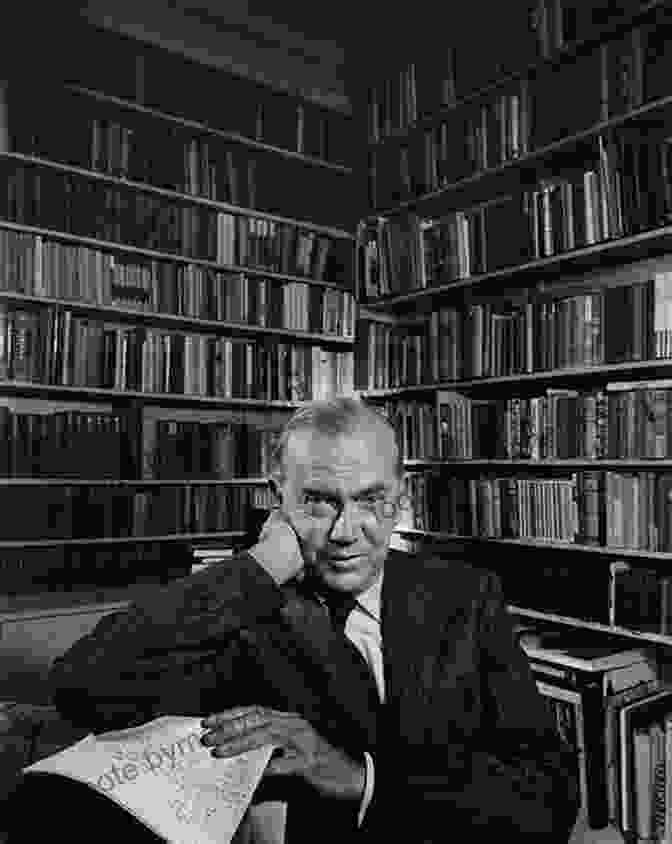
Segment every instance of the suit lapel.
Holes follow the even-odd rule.
[[[455,613],[451,609],[451,592],[445,583],[445,563],[435,566],[427,566],[427,561],[420,557],[414,558],[391,550],[386,563],[382,595],[382,635],[387,707],[391,717],[402,718],[407,723],[410,708],[414,713],[433,687],[447,620]]]
[[[296,647],[299,656],[307,665],[306,676],[320,700],[329,702],[327,708],[329,715],[339,726],[339,731],[361,744],[362,739],[370,746],[375,745],[376,727],[379,704],[377,692],[373,677],[361,658],[353,654],[352,645],[332,629],[326,610],[314,599],[309,599],[293,590],[286,590],[286,605],[280,611],[285,628],[290,632],[292,647]]]

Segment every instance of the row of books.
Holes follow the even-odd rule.
[[[672,218],[672,164],[671,139],[654,133],[643,137],[640,130],[622,130],[597,137],[598,156],[594,167],[543,178],[536,189],[524,195],[532,233],[530,258],[535,259],[556,255],[591,244],[648,230],[669,223]]]
[[[358,319],[354,348],[355,366],[355,386],[360,390],[401,387],[429,382],[432,365],[429,356],[429,346],[426,333],[422,328],[411,331],[406,327],[400,327],[372,320]]]
[[[392,207],[399,202],[437,190],[477,172],[496,167],[527,152],[588,129],[602,121],[631,110],[669,94],[669,65],[664,55],[672,30],[664,9],[658,17],[624,34],[620,34],[558,66],[547,66],[531,77],[501,85],[485,94],[476,102],[468,102],[429,126],[404,125],[404,140],[376,149],[371,172],[374,194],[372,205],[376,208]],[[371,133],[375,133],[381,118],[374,112],[379,102],[374,98],[370,103],[369,120]],[[576,92],[574,97],[563,96],[568,89]]]
[[[672,482],[669,473],[594,471],[582,471],[559,477],[546,478],[530,476],[498,477],[491,474],[477,478],[451,477],[430,473],[414,473],[407,476],[408,491],[414,503],[414,512],[406,515],[405,528],[476,537],[539,540],[668,553],[672,550],[672,534],[670,530],[670,488]]]
[[[366,318],[358,321],[356,344],[367,360],[358,363],[359,389],[397,388],[404,385],[512,375],[637,361],[668,360],[672,354],[672,313],[668,303],[672,289],[670,272],[660,271],[647,281],[618,285],[575,295],[540,296],[535,300],[520,304],[510,300],[480,303],[459,307],[442,307],[433,312],[425,324],[414,323],[411,336],[419,338],[409,350],[407,325],[393,325]]]
[[[266,476],[270,472],[273,449],[278,431],[259,429],[245,423],[229,422],[218,423],[176,420],[157,420],[156,432],[149,460],[152,476],[156,478],[174,479],[194,477],[237,478]]]
[[[447,478],[435,474],[413,473],[405,478],[405,491],[412,503],[411,508],[403,514],[397,529],[429,531],[459,536],[490,538],[508,538],[568,542],[575,542],[579,531],[579,509],[577,504],[576,477],[545,479],[483,477],[478,479],[457,477]]]
[[[4,405],[0,407],[0,477],[58,477],[129,478],[137,476],[137,458],[133,417],[131,413],[93,412],[74,409],[53,410],[45,408],[42,412],[20,411]]]
[[[144,540],[136,543],[131,542],[89,545],[70,545],[12,548],[3,548],[0,554],[0,588],[3,595],[37,594],[47,592],[82,592],[97,593],[104,587],[124,587],[141,584],[161,584],[191,574],[193,558],[187,546],[177,542],[171,544],[169,554],[165,543]]]
[[[349,242],[288,222],[282,222],[241,214],[233,214],[121,185],[92,180],[78,174],[57,171],[44,166],[1,159],[0,170],[7,189],[0,193],[0,218],[18,223],[37,226],[61,232],[216,262],[339,282],[347,277]]]
[[[175,314],[179,316],[352,337],[354,333],[354,296],[345,290],[234,272],[221,272],[194,264],[184,265],[131,254],[116,253],[79,245],[66,244],[30,233],[0,228],[0,291],[4,291],[115,306],[146,312]]]
[[[672,218],[672,156],[670,138],[663,128],[643,136],[640,130],[622,128],[583,143],[569,166],[559,162],[530,189],[452,212],[437,220],[409,214],[371,221],[361,236],[359,265],[364,291],[369,298],[431,287],[582,248],[589,245],[650,230],[669,223]]]
[[[401,147],[398,153],[398,171],[394,173],[395,182],[386,189],[393,194],[396,183],[399,198],[421,195],[448,185],[454,162],[450,160],[456,153],[464,158],[464,171],[465,175],[496,167],[519,158],[528,152],[530,115],[526,81],[519,81],[508,90],[495,94],[486,102],[466,107],[458,112],[459,117],[441,123],[438,129],[429,129],[413,137],[409,144]],[[387,178],[391,175],[389,170],[392,153],[386,151],[376,156],[376,179]]]
[[[139,420],[133,412],[95,411],[75,409],[56,409],[47,402],[39,402],[41,410],[22,410],[4,405],[0,407],[0,476],[19,478],[137,479],[140,475],[138,444],[142,426],[144,445],[143,479],[217,478],[226,479],[266,476],[270,471],[272,450],[277,434],[275,429],[260,428],[243,421],[190,421],[175,419],[157,419],[153,428],[150,420]]]
[[[160,536],[187,533],[242,531],[248,511],[259,498],[254,489],[245,486],[235,487],[191,484],[182,486],[163,485],[143,488],[87,486],[57,487],[13,487],[0,490],[5,518],[0,529],[0,540],[118,538]],[[261,493],[265,501],[268,491],[264,488]]]
[[[67,91],[60,91],[57,95],[63,110],[60,121],[45,121],[41,114],[13,113],[10,124],[13,146],[22,153],[64,162],[74,166],[214,200],[254,206],[256,157],[254,151],[238,144],[226,143],[223,139],[196,135],[175,123],[167,123],[85,102],[78,96]]]
[[[451,213],[439,219],[424,218],[412,213],[386,218],[379,218],[362,227],[358,248],[358,269],[363,295],[370,299],[428,288],[479,275],[487,271],[523,262],[531,250],[525,245],[530,239],[531,226],[521,204],[521,196],[499,198],[479,206]]]
[[[651,460],[672,458],[672,392],[668,381],[608,383],[605,390],[582,392],[574,390],[549,389],[544,396],[518,397],[506,399],[474,399],[451,391],[437,390],[434,403],[391,399],[385,403],[386,413],[399,432],[405,459],[507,459],[511,460],[586,459],[638,459]]]
[[[180,173],[180,147],[187,147],[191,140],[209,141],[210,154],[200,166],[207,173],[206,162],[213,160],[218,149],[246,152],[245,146],[226,143],[226,139],[195,135],[196,127],[157,119],[137,111],[94,100],[74,89],[53,88],[48,92],[52,114],[61,116],[61,121],[46,119],[42,111],[31,107],[30,91],[17,86],[17,92],[10,91],[12,110],[12,136],[17,146],[38,155],[46,149],[56,150],[73,159],[72,163],[132,178],[148,170],[159,173]],[[205,105],[203,77],[195,87],[201,95],[190,97],[185,91],[184,104],[190,101],[192,119],[252,140],[324,159],[341,161],[345,153],[339,146],[345,139],[348,121],[344,116],[297,97],[275,94],[237,77],[228,95],[222,93],[232,81],[219,72],[212,79],[212,69],[200,67],[210,78],[211,97],[228,102],[223,125],[221,109],[209,114],[198,113],[192,107]],[[172,91],[164,104],[165,90],[144,90],[145,104],[164,109],[166,113],[181,115]],[[132,90],[118,95],[134,100]],[[174,166],[171,171],[167,167],[171,159]],[[134,59],[124,59],[133,67]]]
[[[464,96],[497,74],[495,64],[501,58],[494,49],[492,56],[478,56],[479,65],[493,64],[491,68],[477,68],[481,73],[473,73],[467,47],[463,51],[458,44],[445,44],[442,39],[439,47],[430,42],[426,44],[424,54],[372,86],[368,94],[368,139],[373,143],[412,129],[419,120],[426,119],[443,107],[455,104],[458,95]],[[573,0],[538,0],[522,10],[522,20],[514,18],[515,13],[507,12],[508,26],[520,24],[520,31],[516,31],[510,48],[516,51],[515,63],[508,68],[519,71],[536,58],[547,58],[585,36],[598,25],[609,21],[628,6],[634,11],[635,4],[624,2],[616,4],[600,0],[578,3]],[[615,102],[617,94],[614,90],[610,97]]]
[[[664,733],[672,727],[670,716],[672,704],[668,673],[663,663],[659,665],[653,652],[643,648],[629,650],[622,640],[604,640],[604,634],[592,634],[588,631],[554,630],[547,624],[529,645],[526,631],[521,637],[521,644],[529,660],[538,689],[550,705],[561,734],[576,753],[582,802],[590,827],[603,829],[610,823],[620,830],[627,841],[668,841],[672,828],[672,808],[666,776],[672,768],[671,746]],[[645,734],[648,742],[641,743]]]
[[[319,281],[326,279],[340,280],[333,275],[335,261],[347,261],[349,246],[329,236],[289,223],[248,216],[217,212],[217,262],[270,270],[275,272],[309,277]],[[339,257],[334,255],[341,246]]]
[[[269,400],[298,401],[341,393],[346,394],[353,391],[354,365],[352,352],[337,352],[318,346],[279,343],[267,337],[261,342],[235,338],[218,338],[200,334],[160,330],[141,326],[125,326],[78,316],[63,308],[21,309],[6,304],[0,308],[0,379],[47,384],[227,398],[255,398]]]

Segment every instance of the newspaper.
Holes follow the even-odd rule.
[[[271,745],[230,758],[216,758],[199,741],[206,731],[197,717],[163,716],[134,728],[88,736],[67,748],[24,768],[24,773],[47,773],[61,775],[89,785],[116,802],[157,834],[173,844],[228,844],[240,823],[272,754]]]

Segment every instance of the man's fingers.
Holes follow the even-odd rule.
[[[252,716],[260,716],[264,710],[258,706],[248,706],[234,707],[221,713],[215,713],[208,716],[201,721],[201,726],[205,728],[216,728],[223,724],[227,724],[234,720],[242,718],[248,718]]]
[[[217,743],[213,748],[211,752],[214,757],[222,758],[234,756],[269,745],[274,743],[271,729],[266,728],[258,730],[253,733],[235,738],[222,743]]]

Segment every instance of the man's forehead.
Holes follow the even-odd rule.
[[[288,438],[286,452],[288,458],[305,465],[313,465],[331,461],[365,465],[393,462],[395,454],[395,443],[393,434],[383,425],[358,427],[353,433],[335,435],[325,434],[308,429],[295,431]]]

